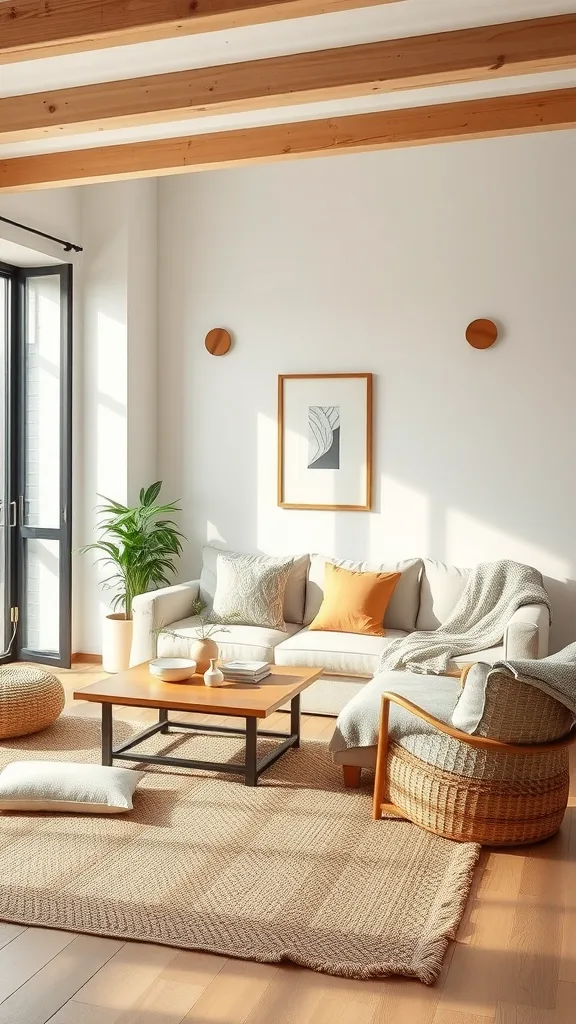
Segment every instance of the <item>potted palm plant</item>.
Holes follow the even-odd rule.
[[[176,571],[174,562],[182,550],[181,535],[171,515],[180,510],[176,502],[161,505],[155,504],[163,483],[159,481],[140,491],[138,505],[130,507],[102,496],[104,503],[95,510],[104,518],[99,525],[100,539],[82,548],[81,552],[96,551],[101,555],[96,561],[113,567],[112,574],[102,581],[103,589],[115,591],[111,603],[112,611],[104,618],[102,642],[104,669],[109,672],[125,671],[129,664],[132,639],[132,602],[136,596],[169,584],[171,575]]]

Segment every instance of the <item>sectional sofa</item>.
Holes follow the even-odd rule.
[[[391,640],[417,630],[434,630],[446,619],[456,605],[465,585],[469,570],[422,558],[379,564],[328,559],[336,565],[355,570],[400,572],[401,576],[387,609],[384,621],[386,635],[382,637],[333,632],[309,631],[309,626],[321,605],[326,557],[316,554],[296,557],[286,589],[284,608],[285,631],[260,626],[230,625],[227,632],[215,637],[223,659],[260,659],[283,665],[323,667],[324,675],[302,694],[302,711],[336,716],[377,672],[380,655]],[[191,616],[192,604],[199,594],[209,607],[216,587],[216,563],[220,548],[207,546],[203,549],[201,578],[137,597],[133,605],[134,627],[131,663],[137,664],[158,656],[188,656],[188,639],[196,638],[196,620]],[[504,659],[541,658],[548,654],[549,612],[545,605],[527,605],[519,609],[510,620],[501,641],[497,646],[477,650],[455,661],[463,663],[481,661],[491,663]],[[183,636],[179,639],[156,633],[160,627],[167,627]]]

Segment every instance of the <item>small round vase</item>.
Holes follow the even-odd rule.
[[[203,675],[207,671],[210,666],[210,661],[218,658],[218,646],[212,639],[199,639],[190,644],[189,657],[196,662],[196,672]]]
[[[223,685],[224,681],[224,676],[220,669],[216,666],[216,659],[210,659],[210,667],[204,674],[204,681],[206,686],[211,687],[217,687]]]

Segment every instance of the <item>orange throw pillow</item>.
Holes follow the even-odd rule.
[[[310,630],[336,631],[379,636],[384,636],[383,620],[386,609],[402,573],[383,573],[354,571],[338,567],[326,562],[325,574],[324,598],[318,614],[309,626]]]

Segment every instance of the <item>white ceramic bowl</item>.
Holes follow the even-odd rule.
[[[149,666],[149,670],[152,675],[166,682],[179,682],[187,680],[194,675],[196,668],[196,663],[194,660],[182,658],[160,658],[150,662]]]

